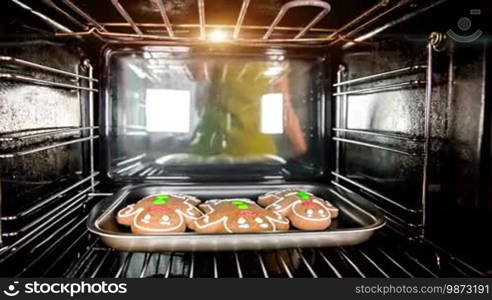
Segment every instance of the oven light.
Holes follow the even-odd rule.
[[[208,40],[212,42],[223,42],[228,39],[228,35],[225,31],[219,30],[215,30],[211,32],[208,37]]]

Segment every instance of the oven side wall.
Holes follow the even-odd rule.
[[[342,116],[340,125],[352,129],[382,131],[386,134],[398,134],[399,138],[376,136],[360,133],[339,132],[339,137],[402,151],[411,155],[345,142],[340,143],[340,174],[377,192],[386,199],[339,178],[338,182],[370,198],[387,213],[391,225],[401,230],[407,230],[428,240],[464,256],[474,262],[486,263],[490,268],[491,262],[487,255],[492,249],[484,234],[490,235],[492,211],[490,173],[490,105],[486,102],[490,95],[490,50],[487,46],[487,38],[483,37],[472,43],[460,43],[450,38],[432,52],[432,79],[433,85],[430,110],[429,164],[425,200],[422,199],[425,149],[425,85],[361,95],[338,96],[341,101],[335,108]],[[416,18],[398,25],[358,45],[344,50],[341,61],[346,67],[345,79],[352,79],[409,66],[427,65],[427,39],[432,32],[444,32],[448,29],[456,27],[456,20],[470,8],[450,4],[438,7]],[[427,80],[426,71],[422,70],[351,86],[347,89],[362,89],[417,80]],[[438,25],[432,20],[436,14],[447,12]]]

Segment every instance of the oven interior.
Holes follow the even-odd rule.
[[[79,0],[8,0],[1,4],[8,16],[1,21],[0,74],[0,275],[4,277],[237,277],[484,277],[492,271],[492,225],[490,65],[491,54],[485,17],[492,12],[492,5],[486,1],[405,0],[323,1],[245,0],[241,1]],[[288,183],[328,184],[346,199],[367,198],[385,217],[387,224],[368,241],[358,246],[248,251],[180,252],[128,252],[111,249],[87,229],[86,222],[93,206],[127,185],[162,184],[176,187],[220,184],[231,187]],[[256,117],[262,125],[243,134],[237,133],[237,115],[222,111],[221,107],[244,112],[241,125]],[[257,85],[264,85],[261,109],[252,111],[247,95],[255,93]],[[295,111],[294,126],[286,125],[283,115]],[[216,122],[222,131],[207,132],[205,122]],[[288,87],[278,84],[279,73],[288,78]],[[232,80],[242,82],[241,90],[232,90]],[[289,100],[278,98],[288,88]],[[178,99],[165,103],[155,98]]]

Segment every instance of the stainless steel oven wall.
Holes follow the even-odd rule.
[[[490,234],[490,220],[492,215],[488,166],[490,162],[490,109],[487,105],[487,63],[490,59],[490,51],[486,47],[486,36],[471,43],[464,43],[450,39],[437,45],[432,51],[432,88],[430,112],[430,124],[429,165],[425,199],[423,199],[426,109],[425,105],[427,68],[417,69],[428,64],[428,38],[432,32],[444,32],[455,27],[460,16],[469,12],[472,7],[455,7],[451,4],[438,7],[406,23],[402,23],[358,46],[346,48],[341,61],[345,69],[342,80],[348,80],[413,66],[413,70],[341,87],[338,92],[369,89],[395,84],[415,82],[415,85],[404,85],[395,89],[384,89],[340,96],[335,109],[339,111],[341,117],[336,127],[351,128],[338,132],[341,159],[336,172],[342,176],[334,176],[338,182],[371,198],[383,209],[394,226],[402,230],[409,230],[449,249],[468,257],[473,261],[490,262],[486,254],[491,248],[490,242],[483,239],[483,233]],[[443,13],[442,19],[436,24],[435,15]]]
[[[0,30],[0,210],[1,221],[0,260],[0,276],[52,274],[61,265],[52,263],[71,261],[78,245],[75,241],[85,231],[85,213],[84,208],[94,175],[90,173],[89,142],[90,129],[88,110],[88,81],[79,76],[88,76],[89,69],[83,66],[84,55],[75,39],[53,39],[49,32],[50,28],[10,2],[3,9],[11,18],[2,20]],[[63,259],[61,253],[67,254]]]

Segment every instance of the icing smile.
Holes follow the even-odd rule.
[[[170,209],[169,207],[157,206],[153,206],[149,208],[149,211],[163,212],[165,213],[169,211]]]

